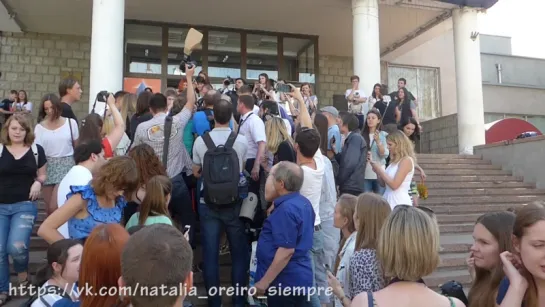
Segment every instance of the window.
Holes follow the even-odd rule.
[[[185,75],[179,68],[181,61],[183,57],[183,50],[186,38],[189,28],[169,28],[168,31],[168,75],[176,75],[178,76]],[[192,52],[191,57],[192,61],[197,62],[197,66],[195,70],[195,75],[202,70],[202,45],[198,47]]]
[[[247,34],[247,73],[246,77],[248,80],[257,81],[261,73],[266,73],[270,79],[278,80],[278,40],[276,36],[268,36],[252,34]]]
[[[126,59],[129,72],[137,74],[161,74],[162,67],[161,66],[162,30],[162,27],[128,24],[125,29],[126,53]]]
[[[314,58],[314,45],[310,39],[288,38],[283,38],[283,47],[284,69],[285,72],[283,77],[287,80],[293,82],[302,82],[315,83]]]
[[[232,78],[237,78],[241,76],[241,37],[240,33],[230,32],[226,32],[210,31],[208,35],[208,74],[210,78],[219,78],[219,81],[225,79],[228,75]]]
[[[417,113],[420,120],[423,121],[433,119],[441,116],[439,88],[439,69],[435,68],[419,67],[409,67],[392,65],[388,67],[388,82],[389,92],[397,91],[398,78],[405,78],[407,81],[406,87],[413,95],[417,97],[418,102]],[[363,89],[367,93],[371,93],[373,89]]]

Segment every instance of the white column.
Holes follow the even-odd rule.
[[[453,19],[455,62],[457,89],[458,137],[458,145],[460,154],[473,154],[473,146],[485,144],[485,138],[484,115],[481,64],[480,45],[479,36],[475,37],[474,33],[478,33],[478,10],[464,7],[453,11]]]
[[[360,79],[360,88],[365,94],[370,95],[375,83],[381,83],[380,72],[381,74],[380,63],[379,26],[379,9],[378,0],[352,0],[353,28],[353,50],[354,72]]]
[[[89,110],[91,110],[98,92],[105,90],[116,93],[115,92],[123,89],[123,65],[124,43],[124,22],[125,0],[93,0],[92,27],[91,52],[90,75],[89,102]],[[100,108],[104,108],[104,104],[101,104]]]

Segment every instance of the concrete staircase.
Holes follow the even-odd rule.
[[[515,177],[509,172],[501,170],[501,166],[492,165],[490,161],[483,160],[478,156],[467,156],[447,154],[420,154],[417,158],[417,162],[425,172],[427,176],[426,184],[429,192],[428,200],[420,200],[419,205],[428,207],[436,212],[441,232],[441,255],[442,263],[436,271],[425,279],[426,283],[431,287],[436,288],[440,285],[451,280],[457,280],[469,288],[471,280],[465,262],[470,247],[473,242],[472,233],[475,221],[482,213],[501,210],[538,200],[545,199],[545,190],[537,190],[533,184],[524,183],[522,177]],[[414,180],[420,181],[417,173]]]
[[[428,207],[435,211],[440,225],[442,250],[441,255],[442,262],[437,271],[425,278],[427,284],[433,288],[451,280],[456,280],[468,287],[470,280],[465,261],[472,242],[472,234],[473,226],[478,216],[486,212],[504,210],[514,206],[545,198],[545,190],[535,189],[535,185],[524,183],[522,177],[516,177],[485,160],[477,156],[468,156],[441,154],[420,154],[417,161],[427,174],[427,184],[429,191],[429,199],[419,201],[420,205]],[[39,202],[39,213],[30,245],[31,252],[30,261],[30,271],[32,275],[45,259],[46,242],[36,236],[36,231],[45,217],[44,204]],[[220,257],[220,280],[222,286],[230,286],[230,254]],[[202,273],[196,272],[193,277],[200,297],[206,295],[203,282]],[[197,306],[206,306],[207,300],[203,298],[193,297],[189,299]],[[202,258],[201,248],[196,248],[194,256],[195,264],[199,263]],[[223,306],[231,306],[230,298],[223,296]],[[12,269],[12,281],[16,280]],[[419,180],[416,174],[414,180]],[[201,241],[197,235],[197,241]]]

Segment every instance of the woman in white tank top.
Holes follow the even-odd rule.
[[[414,167],[416,160],[412,143],[402,131],[396,131],[387,136],[387,142],[390,155],[390,164],[384,171],[377,162],[370,161],[372,167],[376,174],[380,184],[386,187],[383,197],[388,201],[392,209],[398,205],[413,205],[409,193],[411,183],[414,173]]]

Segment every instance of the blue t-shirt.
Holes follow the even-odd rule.
[[[205,111],[199,111],[194,114],[193,119],[193,133],[195,133],[199,136],[202,136],[207,132],[211,130],[210,123],[207,116]],[[231,121],[229,126],[233,131],[233,121]],[[213,115],[213,111],[211,109],[210,111],[211,115]]]
[[[510,282],[508,278],[506,277],[504,277],[500,283],[498,290],[496,301],[497,305],[500,305],[505,297],[510,285]],[[524,307],[524,304],[522,304],[521,307]]]
[[[331,150],[331,140],[334,136],[335,138],[335,149],[336,153],[340,153],[342,148],[342,141],[340,130],[338,125],[334,125],[328,128],[328,150]]]
[[[313,275],[311,261],[309,252],[313,244],[313,240],[315,213],[309,200],[298,192],[294,192],[280,197],[274,200],[275,207],[273,211],[265,221],[258,241],[256,253],[257,266],[256,271],[255,282],[261,280],[272,263],[278,248],[295,249],[294,253],[286,266],[271,284],[271,287],[313,287]]]

